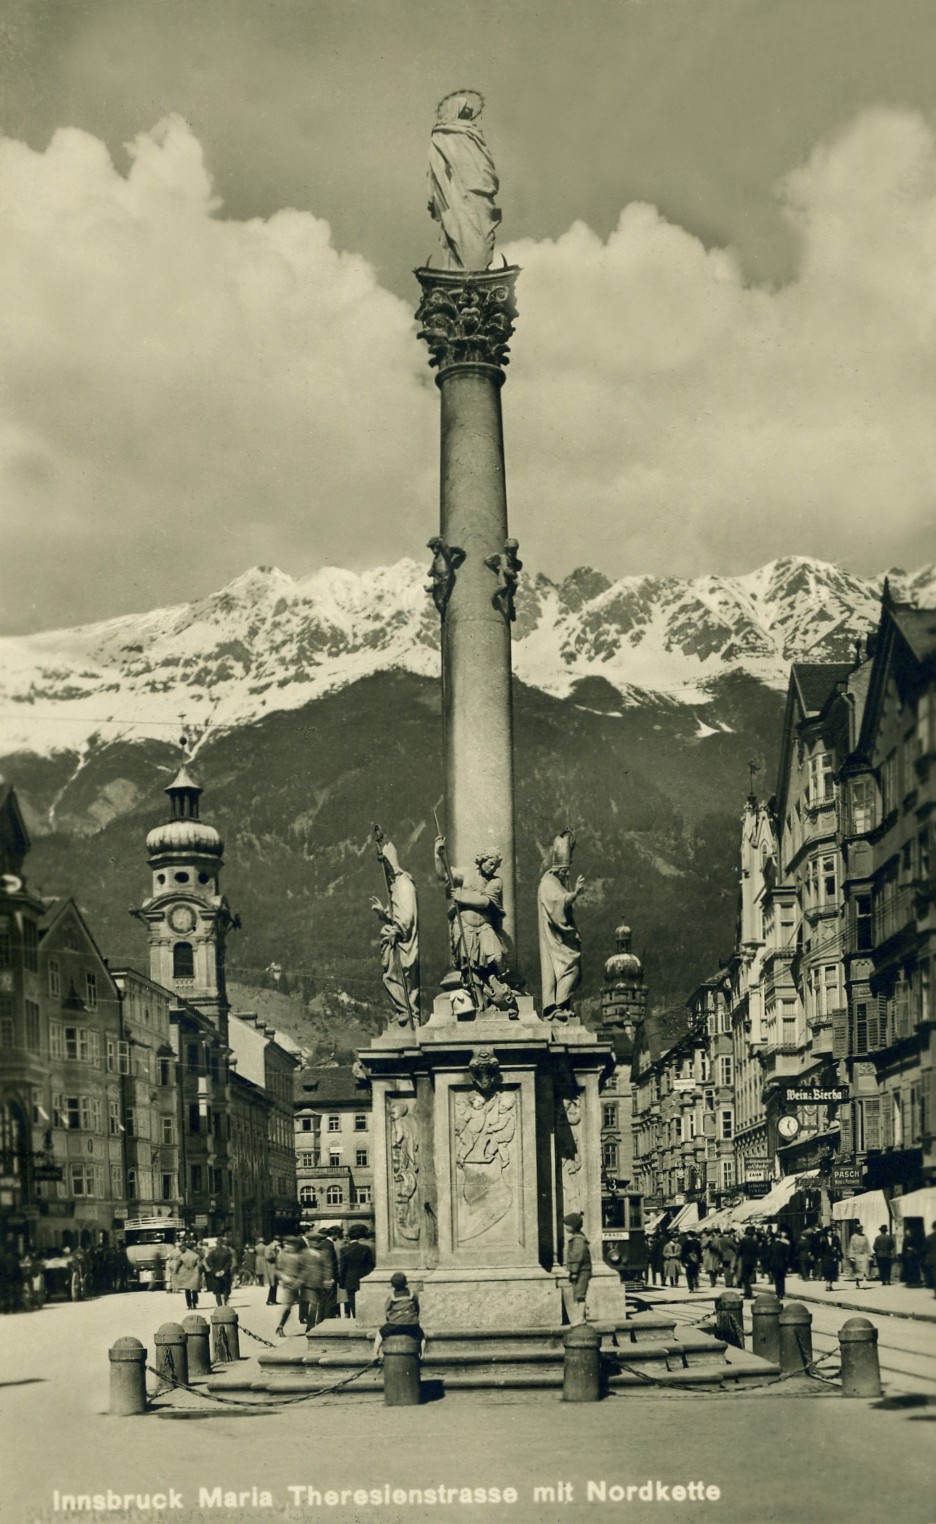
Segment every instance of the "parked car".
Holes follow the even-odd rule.
[[[41,1256],[43,1277],[45,1284],[46,1298],[63,1297],[70,1300],[82,1300],[86,1293],[86,1279],[80,1262],[75,1259],[70,1251],[52,1251],[47,1251]]]

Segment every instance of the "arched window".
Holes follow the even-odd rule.
[[[132,1167],[127,1169],[127,1197],[128,1201],[137,1199],[137,1173],[135,1168]]]
[[[301,1185],[299,1191],[299,1198],[301,1203],[317,1208],[317,1197],[314,1187],[309,1185]]]
[[[337,1206],[343,1204],[343,1188],[339,1185],[329,1185],[326,1190],[326,1204],[329,1206]]]
[[[173,977],[177,979],[188,978],[194,978],[194,955],[192,943],[181,941],[174,944],[173,949]]]

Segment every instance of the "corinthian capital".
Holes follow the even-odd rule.
[[[424,293],[415,317],[421,326],[418,336],[426,342],[430,352],[430,365],[442,371],[461,363],[482,363],[500,368],[508,364],[508,349],[517,312],[514,289],[519,267],[507,267],[497,271],[463,272],[422,269],[415,272]]]

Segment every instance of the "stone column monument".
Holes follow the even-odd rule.
[[[416,270],[423,296],[417,314],[441,395],[440,542],[443,554],[456,550],[456,564],[435,598],[441,617],[447,839],[453,864],[471,864],[484,850],[500,853],[505,930],[512,939],[515,929],[513,766],[510,629],[513,605],[504,606],[503,575],[494,563],[504,556],[508,533],[503,433],[500,394],[516,310],[514,291],[518,267],[489,270],[499,212],[493,205],[498,179],[476,120],[483,102],[473,91],[461,91],[443,100],[432,136],[429,169],[430,211],[439,223],[442,267]]]
[[[404,1269],[419,1297],[427,1330],[555,1329],[561,1323],[563,1216],[580,1211],[593,1249],[594,1275],[588,1298],[589,1315],[624,1320],[624,1289],[601,1260],[600,1085],[613,1066],[611,1049],[580,1023],[571,1004],[576,969],[562,973],[549,1022],[542,1021],[530,996],[506,990],[500,976],[501,931],[512,934],[514,913],[514,826],[510,627],[520,563],[508,534],[500,394],[514,318],[517,268],[489,269],[499,212],[494,203],[498,180],[477,121],[483,101],[474,92],[461,90],[441,103],[430,150],[430,211],[440,227],[440,266],[416,271],[423,295],[417,315],[441,393],[441,523],[434,539],[430,589],[441,619],[447,857],[442,857],[459,974],[447,978],[422,1023],[404,1029],[396,1018],[359,1058],[372,1087],[377,1270],[363,1282],[356,1301],[358,1322],[380,1325],[391,1272]],[[573,962],[577,951],[570,895],[558,881],[551,939]]]

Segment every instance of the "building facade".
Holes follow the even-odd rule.
[[[173,998],[169,991],[133,969],[114,970],[113,979],[120,993],[123,1035],[118,1061],[123,1077],[122,1122],[124,1133],[126,1201],[128,1218],[180,1215],[182,1204],[182,1124],[177,1056],[172,1043],[171,1009]]]
[[[339,1065],[300,1071],[295,1077],[294,1102],[294,1128],[299,1202],[303,1224],[335,1219],[371,1222],[373,1217],[372,1105],[370,1087],[355,1074],[353,1066]]]

